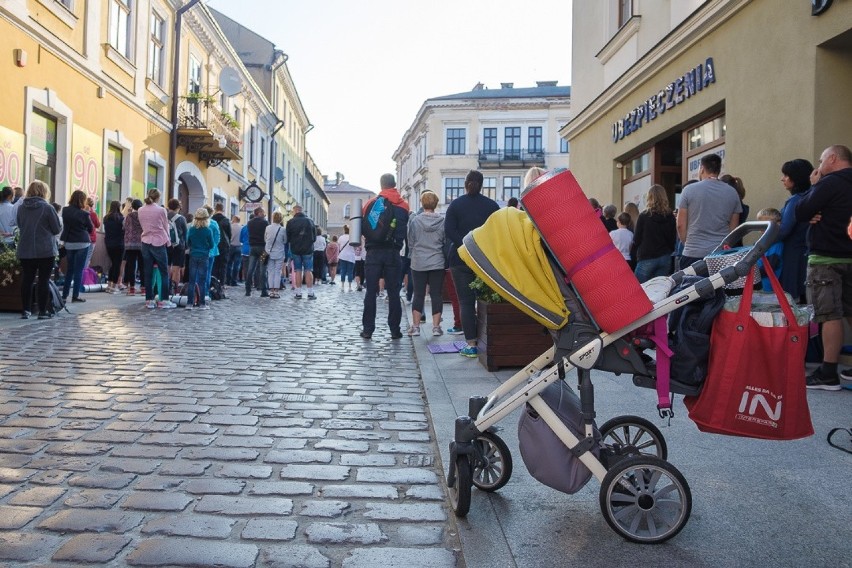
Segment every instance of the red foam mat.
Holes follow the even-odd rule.
[[[537,228],[543,240],[575,287],[596,321],[605,332],[615,332],[651,311],[653,306],[622,255],[614,246],[610,237],[570,170],[558,170],[539,177],[524,193],[520,200]]]

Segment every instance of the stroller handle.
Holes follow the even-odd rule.
[[[734,266],[738,278],[747,275],[751,269],[776,241],[780,230],[779,224],[769,221],[750,221],[740,225],[727,235],[719,246],[713,252],[718,252],[731,247],[736,243],[741,241],[745,235],[757,231],[762,231],[763,233],[741,261],[737,262]]]

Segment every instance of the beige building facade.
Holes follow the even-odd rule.
[[[559,138],[559,129],[569,121],[571,106],[571,87],[557,85],[557,81],[539,81],[535,87],[516,87],[511,83],[503,83],[500,88],[490,89],[479,83],[471,91],[428,99],[424,102],[393,156],[397,166],[398,187],[415,211],[419,206],[419,195],[426,190],[435,192],[444,206],[464,193],[464,179],[469,170],[480,170],[484,177],[483,193],[503,204],[521,194],[524,175],[530,167],[537,166],[549,169],[568,166],[569,148],[567,142]]]
[[[852,92],[852,3],[827,1],[721,0],[605,0],[573,2],[572,119],[559,133],[571,143],[573,172],[588,195],[620,206],[631,200],[643,207],[645,194],[652,183],[663,184],[676,205],[682,185],[697,176],[698,162],[705,153],[716,152],[723,157],[723,171],[743,178],[752,212],[764,207],[780,208],[787,196],[780,183],[780,165],[796,157],[816,162],[822,149],[831,144],[852,144],[852,116],[848,93]]]
[[[329,201],[327,224],[327,234],[340,236],[344,232],[343,227],[350,224],[350,220],[353,215],[352,204],[355,199],[361,199],[362,204],[376,196],[376,192],[351,184],[339,174],[332,181],[326,177],[324,181],[323,190]]]

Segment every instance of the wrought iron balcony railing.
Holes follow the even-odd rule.
[[[545,149],[523,149],[513,150],[509,150],[500,150],[490,151],[480,150],[478,155],[479,157],[479,164],[481,168],[492,168],[508,166],[518,166],[522,167],[535,166],[545,166]]]
[[[220,162],[224,160],[240,160],[241,140],[239,128],[233,119],[215,106],[212,101],[203,96],[193,96],[181,97],[178,107],[178,144],[186,147],[187,151],[199,153],[200,159],[210,162]]]

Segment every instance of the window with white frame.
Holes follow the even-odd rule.
[[[107,153],[105,195],[105,205],[108,206],[111,201],[121,201],[123,193],[122,186],[123,175],[122,170],[123,162],[122,149],[109,143]]]
[[[521,176],[507,176],[503,178],[503,193],[502,200],[507,201],[512,197],[520,197]]]
[[[619,28],[628,22],[633,15],[633,0],[618,0],[618,24]]]
[[[564,138],[560,138],[560,153],[569,153],[570,147],[568,140]]]
[[[497,135],[497,128],[485,128],[483,131],[483,154],[496,154],[498,150]]]
[[[150,22],[150,33],[148,55],[148,68],[147,77],[158,85],[163,86],[164,50],[165,24],[164,18],[152,10]]]
[[[497,200],[497,177],[484,177],[483,182],[481,193],[485,196],[493,200]]]
[[[351,216],[351,203],[346,203],[343,208],[343,217],[348,220]]]
[[[189,55],[188,93],[201,93],[201,84],[202,70],[200,61],[193,55]]]
[[[249,132],[249,167],[254,168],[256,167],[255,151],[255,147],[256,129],[255,125],[251,125]]]
[[[67,8],[71,11],[73,11],[73,0],[59,0],[61,4]]]
[[[109,44],[119,53],[127,59],[131,59],[131,44],[132,0],[109,0]]]
[[[506,159],[520,159],[520,153],[521,147],[520,143],[521,137],[521,127],[505,127],[504,132],[504,151]]]
[[[447,149],[446,153],[449,155],[461,155],[465,154],[465,142],[466,134],[464,128],[447,128]]]
[[[464,178],[446,178],[445,183],[444,203],[448,204],[454,199],[464,194]]]
[[[543,128],[539,126],[532,126],[528,128],[528,143],[527,148],[530,153],[538,154],[543,151],[542,141],[543,135]]]

